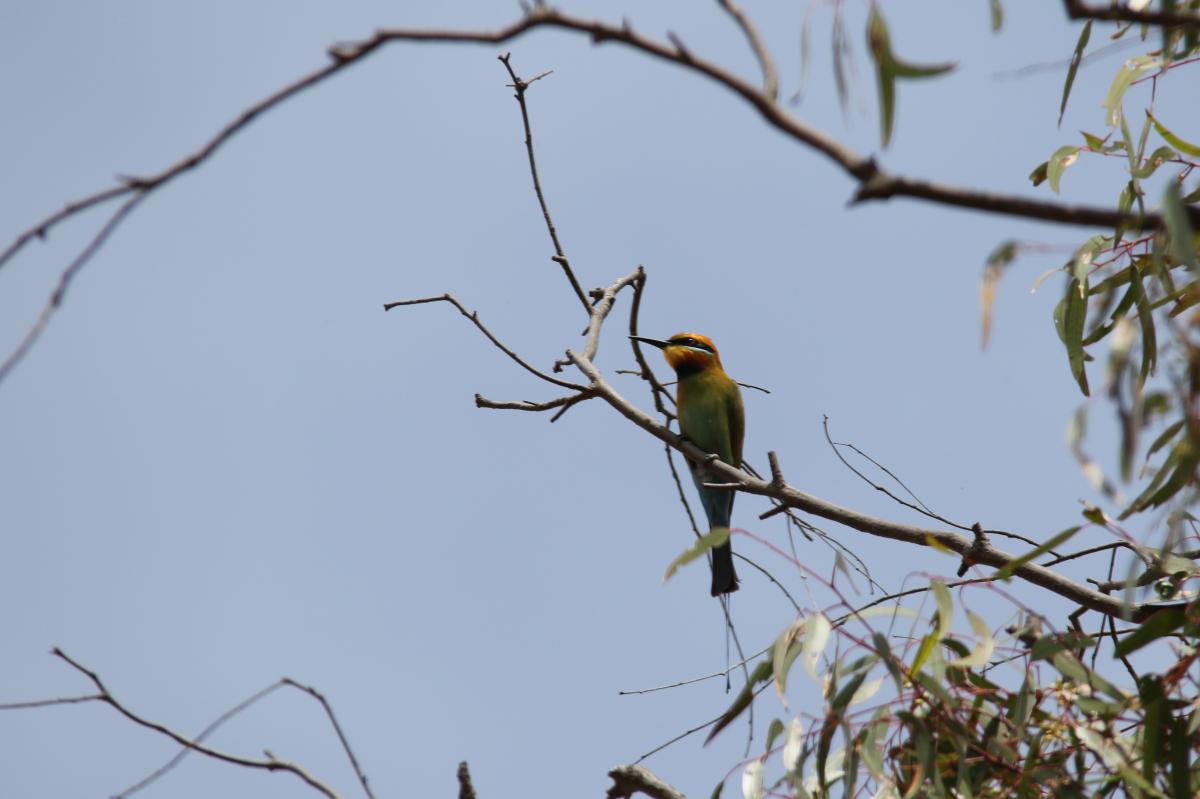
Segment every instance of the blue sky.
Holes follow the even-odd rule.
[[[0,702],[84,693],[90,686],[47,652],[57,645],[99,673],[131,708],[190,734],[245,696],[287,674],[329,696],[379,796],[452,792],[456,762],[470,760],[481,796],[599,793],[608,771],[720,712],[728,701],[719,680],[644,696],[617,694],[720,670],[725,661],[721,616],[698,566],[662,585],[664,567],[692,540],[657,443],[597,401],[578,406],[553,426],[541,415],[476,410],[472,398],[542,399],[552,394],[508,363],[448,306],[381,311],[385,301],[452,292],[509,344],[542,367],[579,342],[580,313],[557,267],[530,187],[518,113],[497,55],[507,49],[523,75],[554,69],[528,95],[543,181],[563,242],[585,287],[605,285],[642,263],[650,273],[641,329],[649,336],[696,329],[714,338],[732,375],[773,391],[747,393],[747,457],[762,466],[773,448],[795,486],[876,515],[907,518],[839,465],[824,441],[821,420],[889,466],[944,516],[1043,538],[1079,521],[1079,500],[1098,501],[1063,444],[1063,430],[1079,399],[1050,320],[1058,279],[1031,295],[1030,284],[1064,255],[1026,255],[1001,284],[990,349],[980,352],[978,286],[986,254],[1009,237],[1070,247],[1092,233],[905,201],[848,207],[853,184],[833,166],[769,129],[737,98],[679,69],[565,34],[537,33],[506,46],[395,45],[260,119],[204,166],[150,197],[81,275],[39,346],[0,389],[0,505],[5,511],[0,594]],[[0,61],[6,117],[0,159],[0,235],[5,242],[63,203],[108,185],[114,175],[154,173],[195,149],[244,107],[325,61],[325,48],[384,26],[494,27],[516,18],[516,4],[230,3],[185,6],[128,0],[111,4],[44,2],[0,9]],[[989,32],[987,2],[885,3],[896,49],[913,60],[959,62],[949,77],[900,86],[896,135],[882,162],[896,172],[1036,196],[1025,175],[1080,129],[1103,133],[1102,97],[1125,51],[1084,68],[1061,130],[1056,126],[1062,66],[1008,79],[996,73],[1068,57],[1079,32],[1056,3],[1010,4],[1003,32]],[[156,768],[175,748],[99,705],[0,714],[0,793],[16,796],[109,796]],[[318,708],[298,695],[276,694],[221,730],[212,745],[254,756],[264,748],[307,766],[348,796],[356,787]],[[862,39],[864,4],[846,4],[858,69],[848,118],[841,117],[828,64],[829,10],[812,10],[813,63],[799,116],[865,153],[879,148],[874,89]],[[0,340],[10,347],[33,319],[63,267],[103,221],[94,211],[64,225],[0,271]],[[631,22],[648,35],[675,30],[691,48],[750,76],[755,65],[739,33],[716,6],[637,3]],[[312,795],[289,776],[256,774],[191,757],[145,796]],[[706,749],[694,735],[645,763],[689,794],[704,795],[741,758],[745,730],[733,728]],[[912,572],[949,573],[958,565],[943,556],[831,528],[893,590]],[[767,645],[793,614],[771,585],[745,571],[733,609],[747,651]],[[797,89],[803,3],[781,12],[748,4],[778,58],[786,95]],[[647,403],[623,340],[624,300],[610,325],[599,363],[625,395]],[[1119,164],[1067,172],[1064,199],[1112,204],[1121,186]],[[757,522],[764,503],[743,496],[734,523],[781,543],[782,521]],[[1200,114],[1177,87],[1158,106],[1179,130],[1197,130]],[[798,597],[806,593],[786,564],[744,539],[734,545],[788,578]],[[628,6],[578,1],[563,10],[619,21]],[[998,628],[1011,610],[978,593],[970,597]],[[804,560],[828,575],[830,551],[801,541]],[[816,708],[817,689],[796,683],[794,706]],[[1018,586],[1022,600],[1050,609],[1058,604],[1032,587]],[[1097,453],[1113,446],[1099,421]],[[767,696],[762,717],[783,714]]]

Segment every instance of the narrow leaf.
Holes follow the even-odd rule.
[[[1168,608],[1157,612],[1130,634],[1121,639],[1115,646],[1114,657],[1120,657],[1125,656],[1147,645],[1153,641],[1170,634],[1186,622],[1186,614],[1183,608]]]
[[[714,527],[710,532],[701,537],[690,547],[673,560],[664,574],[663,581],[668,581],[679,568],[705,555],[711,548],[722,545],[729,540],[730,532],[729,527]]]
[[[1161,137],[1171,145],[1176,150],[1182,153],[1195,157],[1200,157],[1200,146],[1189,143],[1176,135],[1168,129],[1147,109],[1146,113],[1154,127]]]
[[[947,665],[968,668],[976,668],[985,664],[989,661],[995,646],[995,641],[985,621],[979,616],[968,610],[966,614],[978,641],[975,647],[968,655],[949,661]]]
[[[1119,123],[1121,115],[1121,104],[1126,90],[1140,77],[1159,66],[1158,62],[1148,55],[1142,55],[1131,59],[1124,64],[1115,77],[1101,106],[1108,110],[1107,123],[1111,126],[1115,126]]]
[[[1168,244],[1169,251],[1181,263],[1185,264],[1195,272],[1200,267],[1197,260],[1196,241],[1185,207],[1181,201],[1180,184],[1176,181],[1171,181],[1168,185],[1163,205],[1164,216],[1169,237]]]
[[[763,791],[763,761],[756,759],[749,763],[743,771],[741,783],[743,795],[746,799],[761,799]]]
[[[1082,30],[1074,51],[1068,70],[1062,94],[1058,124],[1061,128],[1062,121],[1074,81],[1085,49],[1089,40],[1093,21],[1089,19]]]
[[[1008,579],[1019,568],[1064,543],[1075,535],[1082,528],[1081,524],[1066,529],[1052,537],[1048,540],[1025,554],[1011,561],[997,572],[993,578],[997,579]]]
[[[1082,343],[1087,311],[1086,283],[1081,283],[1077,278],[1072,280],[1067,289],[1063,319],[1063,333],[1071,371],[1084,395],[1089,395],[1089,391],[1086,373],[1084,366],[1085,354]]]
[[[820,678],[816,671],[816,665],[828,642],[832,626],[823,613],[819,613],[809,616],[805,623],[803,645],[802,649],[803,665],[808,674],[815,680],[820,681]]]
[[[788,774],[795,772],[799,765],[803,746],[804,727],[800,716],[795,716],[788,727],[782,753],[783,765],[785,770]]]
[[[1002,274],[1019,253],[1019,242],[1009,239],[997,246],[988,257],[984,270],[980,293],[982,335],[981,336],[981,348],[986,348],[990,334],[992,318],[992,310],[998,285]]]

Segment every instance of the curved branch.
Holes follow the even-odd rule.
[[[102,701],[108,704],[135,724],[155,731],[171,739],[182,746],[221,761],[249,768],[270,771],[285,771],[293,774],[330,799],[339,799],[338,794],[300,766],[279,759],[269,754],[267,760],[254,760],[216,750],[188,738],[156,722],[143,718],[127,708],[111,694],[96,673],[86,668],[56,647],[52,653],[83,674],[96,686]]]
[[[385,312],[397,307],[440,302],[446,302],[454,306],[461,314],[469,319],[489,340],[495,346],[503,352],[512,360],[528,372],[541,379],[560,387],[570,389],[581,392],[586,391],[586,387],[571,382],[558,379],[539,370],[528,363],[502,342],[480,321],[476,311],[469,311],[455,298],[448,293],[439,296],[389,302],[383,305]]]
[[[493,44],[508,42],[536,28],[555,28],[588,35],[596,44],[613,41],[705,76],[738,95],[755,108],[769,125],[828,158],[859,183],[853,202],[885,199],[900,196],[922,199],[944,205],[1058,223],[1138,230],[1164,228],[1164,218],[1159,214],[1138,215],[1109,208],[1070,205],[949,185],[893,174],[881,169],[872,157],[859,154],[824,133],[797,120],[780,106],[771,92],[770,74],[766,74],[762,90],[713,63],[697,57],[677,42],[669,44],[638,34],[627,23],[620,26],[575,17],[539,4],[509,26],[493,31],[383,29],[363,41],[333,46],[327,51],[333,62],[299,78],[244,110],[196,151],[151,177],[124,177],[120,185],[96,192],[46,217],[18,235],[0,255],[0,269],[35,238],[44,238],[53,228],[82,211],[121,196],[134,195],[112,220],[118,224],[131,212],[138,201],[205,162],[235,135],[247,127],[259,116],[393,42],[474,43]],[[0,380],[25,355],[56,306],[50,304],[0,372]],[[1200,207],[1184,207],[1193,225],[1200,226]],[[558,253],[552,258],[562,266],[569,279],[574,278],[564,255]],[[100,244],[116,225],[109,225],[98,238]],[[572,280],[574,290],[579,293],[577,281]]]
[[[591,381],[590,388],[625,417],[694,462],[704,462],[723,487],[772,498],[785,505],[841,524],[864,533],[920,546],[935,546],[969,558],[975,564],[1001,568],[1017,560],[1018,556],[997,548],[981,536],[972,539],[953,532],[904,524],[874,517],[831,503],[775,480],[763,480],[725,463],[678,436],[616,392],[605,380],[594,364],[580,354],[568,350],[568,359]],[[1084,607],[1104,614],[1141,622],[1158,611],[1157,607],[1145,603],[1126,606],[1121,600],[1080,584],[1039,564],[1025,563],[1014,570],[1013,575],[1046,589]]]

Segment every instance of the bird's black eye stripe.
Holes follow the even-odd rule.
[[[700,349],[709,352],[713,352],[712,348],[708,345],[690,336],[671,339],[669,343],[677,345],[690,347]]]

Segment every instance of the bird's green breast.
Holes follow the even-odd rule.
[[[681,377],[678,383],[677,402],[681,433],[704,451],[717,454],[721,460],[736,466],[740,465],[742,421],[742,403],[737,384],[721,371],[711,369]]]

